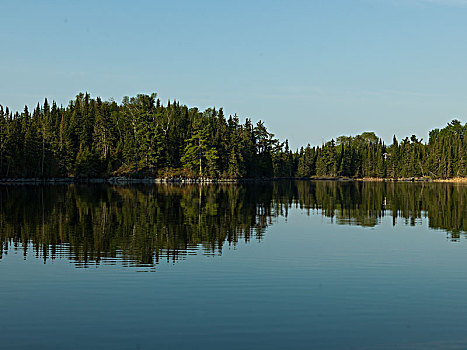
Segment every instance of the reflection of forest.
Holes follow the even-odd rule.
[[[304,181],[284,182],[245,185],[201,186],[196,185],[172,186],[142,186],[122,187],[77,185],[41,187],[0,187],[0,240],[2,247],[0,257],[11,248],[24,250],[24,254],[32,248],[35,255],[45,260],[65,256],[80,265],[116,258],[127,264],[152,266],[162,259],[175,260],[200,249],[205,254],[220,254],[224,243],[234,244],[240,240],[261,239],[267,227],[275,217],[288,215],[289,207],[296,206],[309,213],[313,211],[332,218],[335,223],[368,226],[376,226],[384,215],[392,215],[394,223],[399,216],[408,224],[413,224],[423,216],[429,217],[429,227],[447,230],[451,239],[458,240],[460,232],[466,231],[466,218],[467,187],[450,184],[416,183],[372,183],[366,182]]]

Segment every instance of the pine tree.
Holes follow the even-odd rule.
[[[193,132],[190,138],[186,140],[186,144],[182,160],[183,165],[194,173],[201,177],[208,175],[212,175],[212,173],[216,171],[215,166],[215,161],[218,159],[217,150],[209,144],[208,133],[208,129],[206,125],[202,125],[203,120],[198,119],[193,128]]]

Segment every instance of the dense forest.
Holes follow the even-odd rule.
[[[466,163],[467,142],[463,140],[467,127],[455,119],[444,128],[432,130],[427,143],[413,135],[400,141],[394,137],[392,145],[387,145],[371,131],[355,136],[340,136],[320,146],[307,146],[295,151],[290,150],[287,140],[283,142],[275,138],[260,121],[254,125],[249,118],[242,123],[237,115],[226,117],[221,109],[211,108],[201,111],[197,108],[190,108],[175,101],[169,101],[164,106],[155,93],[150,95],[140,94],[135,97],[125,97],[121,104],[92,97],[87,93],[81,93],[65,107],[45,101],[31,112],[25,107],[22,113],[15,113],[0,105],[0,178],[34,178],[66,177],[87,178],[91,177],[126,176],[240,178],[325,176],[398,178],[415,177],[446,178],[467,176]]]

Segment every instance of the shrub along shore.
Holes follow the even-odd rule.
[[[391,145],[387,145],[371,131],[354,136],[340,136],[318,146],[307,145],[294,151],[289,148],[288,141],[280,141],[269,132],[262,121],[253,124],[248,118],[242,123],[237,115],[226,117],[222,108],[209,108],[204,111],[169,100],[164,106],[155,93],[150,95],[140,94],[134,97],[125,97],[121,103],[93,98],[87,93],[80,93],[66,106],[60,106],[46,99],[30,112],[27,106],[20,114],[0,105],[0,179],[1,183],[20,182],[111,182],[115,179],[132,179],[131,181],[166,182],[236,182],[251,179],[265,180],[273,178],[352,179],[409,179],[415,181],[432,179],[441,181],[464,182],[467,175],[467,155],[466,126],[455,119],[443,128],[430,131],[428,143],[412,135],[399,141],[394,137]],[[118,182],[131,182],[128,180],[114,180]]]

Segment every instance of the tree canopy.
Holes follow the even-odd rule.
[[[0,177],[104,177],[117,175],[132,176],[166,176],[232,178],[338,176],[353,177],[389,177],[393,178],[426,176],[436,178],[462,177],[467,175],[465,162],[467,147],[464,137],[467,127],[457,120],[451,122],[444,128],[431,130],[427,144],[413,135],[400,141],[394,137],[392,144],[388,146],[371,131],[354,136],[340,136],[319,146],[305,146],[296,151],[289,150],[288,140],[282,141],[275,138],[262,121],[255,124],[248,118],[243,124],[236,115],[226,118],[222,108],[211,107],[204,111],[169,100],[165,106],[157,97],[156,93],[125,97],[121,104],[92,97],[87,93],[81,93],[65,107],[45,99],[42,105],[38,104],[31,113],[26,106],[22,112],[13,112],[7,107],[0,106]]]

